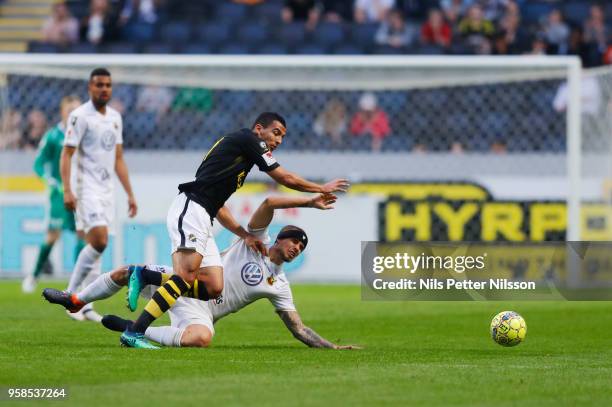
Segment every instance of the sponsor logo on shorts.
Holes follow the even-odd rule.
[[[195,243],[196,241],[196,236],[193,234],[189,234],[188,236],[188,240]]]
[[[253,262],[249,262],[242,267],[241,273],[241,277],[244,283],[250,286],[255,286],[262,282],[263,278],[263,273],[259,265]]]

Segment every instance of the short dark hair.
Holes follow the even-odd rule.
[[[112,75],[111,74],[106,68],[100,67],[93,70],[90,75],[90,80],[92,80],[94,76],[106,76],[110,77]]]
[[[275,112],[262,112],[257,118],[253,124],[252,129],[258,124],[262,125],[265,128],[269,126],[273,121],[277,121],[281,123],[286,128],[286,123],[284,118],[279,114]]]

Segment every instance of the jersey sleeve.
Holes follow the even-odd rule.
[[[258,229],[254,229],[250,227],[247,227],[248,231],[248,232],[261,239],[264,244],[269,244],[271,240],[270,236],[269,235],[268,227],[266,227]]]
[[[291,292],[290,284],[287,282],[279,291],[278,293],[268,298],[277,311],[297,311],[293,301],[292,290]]]
[[[85,134],[87,130],[87,122],[85,118],[73,112],[69,117],[66,131],[65,136],[64,145],[72,147],[78,147]]]
[[[248,137],[246,142],[243,145],[243,149],[246,156],[257,165],[260,171],[267,172],[271,171],[280,166],[279,164],[273,156],[271,152],[267,147],[264,141],[260,141],[255,137]]]
[[[117,123],[118,129],[118,134],[116,140],[116,144],[123,144],[123,125],[122,118],[120,114],[117,114],[118,119]]]

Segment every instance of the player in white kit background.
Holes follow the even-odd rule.
[[[134,217],[137,212],[137,205],[129,180],[128,169],[123,157],[122,116],[107,104],[112,96],[112,81],[110,72],[104,68],[97,68],[91,72],[88,85],[90,100],[73,111],[68,120],[60,164],[60,170],[64,188],[64,203],[66,208],[75,212],[77,233],[83,234],[87,244],[79,254],[65,295],[72,295],[90,273],[100,274],[101,257],[108,243],[108,235],[114,233],[114,201],[113,173],[116,173],[128,197],[129,216]],[[89,319],[100,320],[100,316],[92,312],[88,315],[84,308],[84,316]]]

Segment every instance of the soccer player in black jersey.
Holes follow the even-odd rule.
[[[259,115],[251,129],[242,129],[219,139],[206,154],[196,173],[196,180],[179,185],[179,193],[168,212],[167,225],[172,245],[171,250],[174,275],[158,289],[130,330],[121,334],[121,342],[124,346],[139,348],[156,348],[144,338],[144,333],[149,325],[171,308],[179,297],[187,292],[198,276],[199,290],[205,300],[219,298],[223,289],[223,269],[219,253],[212,232],[212,221],[216,217],[222,225],[242,239],[252,249],[266,255],[266,249],[261,240],[246,231],[234,218],[224,204],[235,191],[242,186],[251,168],[255,165],[278,183],[297,191],[319,193],[345,192],[349,185],[347,179],[337,179],[323,185],[311,182],[282,168],[271,153],[281,145],[286,133],[286,122],[280,114],[265,111]]]

